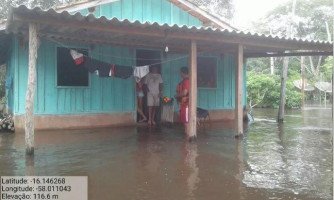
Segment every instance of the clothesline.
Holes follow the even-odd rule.
[[[100,77],[115,77],[125,79],[130,78],[128,77],[133,76],[137,82],[138,82],[150,72],[149,68],[152,66],[166,63],[182,59],[189,57],[188,55],[178,57],[173,59],[165,60],[161,62],[154,63],[142,66],[130,65],[120,65],[115,62],[110,63],[93,58],[91,56],[87,56],[60,42],[50,38],[48,39],[56,43],[62,47],[68,49],[70,54],[74,61],[76,65],[86,68],[90,73],[96,73]],[[118,56],[99,54],[97,54],[105,57],[109,57],[114,58]],[[128,59],[137,60],[137,59],[125,57],[117,57],[123,59]],[[198,54],[203,54],[206,52],[202,52]]]
[[[87,57],[86,57],[81,53],[80,53],[75,50],[70,50],[70,52],[69,53],[74,61],[74,62],[76,66],[85,68],[88,72],[92,73],[96,73],[99,77],[115,77],[119,78],[126,79],[132,76],[134,76],[137,82],[138,82],[145,76],[149,73],[149,66],[143,66],[139,67],[133,66],[128,66],[120,65],[113,63],[109,63],[98,60],[93,58]]]
[[[130,60],[135,60],[133,61],[140,60],[162,60],[160,59],[148,59],[140,58],[126,57],[122,57],[110,55],[101,54],[97,53],[94,53],[94,55],[98,55],[104,57],[123,59]],[[174,61],[175,61],[190,57],[188,56],[190,55],[184,55],[186,56],[182,56],[172,59],[170,59],[155,63],[149,64],[147,65],[151,66],[156,65],[163,64]],[[72,48],[58,41],[54,40],[50,38],[48,39],[56,43],[62,47],[67,49],[69,50],[73,50],[73,46]],[[204,54],[206,52],[201,52],[203,53],[198,53],[198,55]],[[88,56],[84,55],[86,57],[90,57],[91,59],[91,56]]]

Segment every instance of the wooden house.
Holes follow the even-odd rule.
[[[14,115],[16,129],[25,128],[25,114],[29,111],[28,100],[33,94],[33,121],[35,129],[77,128],[136,124],[136,100],[134,79],[102,78],[91,73],[66,70],[69,58],[68,49],[78,49],[88,56],[104,62],[131,66],[158,63],[164,83],[164,95],[172,97],[175,93],[177,83],[180,81],[179,69],[184,66],[189,66],[191,84],[190,97],[190,123],[194,124],[196,120],[196,106],[209,110],[212,120],[234,120],[236,124],[236,134],[242,133],[242,110],[246,102],[246,70],[243,65],[247,57],[260,57],[321,54],[326,56],[332,52],[332,43],[317,41],[309,41],[256,34],[240,31],[224,20],[199,8],[186,0],[101,0],[82,2],[56,9],[44,10],[37,8],[30,9],[24,6],[13,8],[7,20],[5,38],[2,43],[7,42],[8,47],[2,50],[6,56],[8,81],[12,77],[12,85],[7,89],[8,107]],[[35,87],[35,91],[26,91],[29,84]],[[192,128],[190,135],[196,135],[196,128]],[[80,81],[72,82],[80,76]],[[37,73],[34,79],[34,69]]]

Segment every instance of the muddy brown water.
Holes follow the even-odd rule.
[[[132,127],[88,130],[55,131],[37,132],[35,137],[36,141],[35,157],[33,161],[25,159],[24,138],[23,133],[0,133],[0,175],[24,175],[28,174],[72,176],[81,175],[88,176],[89,182],[89,200],[123,199],[154,200],[202,199],[207,200],[224,199],[228,200],[247,199],[253,200],[270,199],[332,199],[333,191],[332,172],[331,109],[308,108],[304,111],[288,111],[284,125],[278,125],[275,121],[277,111],[268,109],[254,110],[255,121],[247,127],[247,132],[242,140],[234,139],[231,124],[213,123],[200,130],[197,141],[192,143],[185,142],[181,127],[165,127],[150,129],[143,127],[136,128]]]

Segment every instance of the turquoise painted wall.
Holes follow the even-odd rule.
[[[133,79],[124,80],[115,78],[100,78],[96,75],[90,74],[90,82],[89,87],[56,87],[56,51],[57,45],[52,42],[43,40],[38,51],[37,72],[37,83],[35,103],[35,114],[72,114],[97,113],[135,112],[135,89]],[[104,16],[108,18],[116,17],[120,19],[138,20],[141,22],[153,22],[173,24],[193,26],[201,26],[201,22],[187,13],[177,7],[166,0],[120,0],[120,1],[98,7],[94,13],[97,17]],[[218,67],[217,84],[217,88],[211,89],[199,88],[198,95],[198,106],[207,109],[233,109],[235,104],[234,100],[235,96],[235,62],[233,56],[229,55],[224,55],[224,57],[217,56]],[[25,94],[27,85],[28,65],[28,49],[27,45],[20,45],[17,39],[13,39],[11,54],[8,64],[8,69],[7,76],[13,75],[14,79],[13,84],[13,91],[8,92],[8,106],[13,109],[14,114],[23,114],[25,107]],[[115,64],[134,65],[135,51],[127,48],[94,45],[94,48],[86,47],[90,51],[90,55],[94,58]],[[187,66],[188,58],[184,58],[163,64],[162,70],[162,74],[164,81],[164,93],[168,96],[174,96],[176,86],[180,80],[179,73],[180,67]],[[165,59],[173,59],[178,58],[183,55],[175,55],[169,54]],[[244,92],[244,106],[246,101],[246,92]],[[246,91],[246,80],[244,83],[244,91]],[[82,13],[87,14],[85,9]],[[243,74],[246,76],[246,69]],[[129,58],[134,59],[124,59],[124,57]],[[79,45],[73,45],[75,48]]]
[[[219,109],[233,109],[235,105],[235,58],[231,55],[224,55],[223,57],[213,56],[217,58],[218,73],[217,76],[217,87],[213,89],[211,88],[198,88],[198,106],[202,108],[210,110]],[[181,79],[179,74],[180,68],[184,66],[188,66],[188,58],[183,55],[168,55],[165,60],[176,60],[174,61],[163,64],[162,73],[163,78],[164,82],[164,95],[169,96],[174,96],[176,92],[176,88]],[[244,92],[243,101],[244,106],[245,105],[246,99],[246,92]],[[243,88],[244,91],[246,90],[246,81],[244,81]],[[246,69],[244,69],[244,76],[246,76]]]
[[[88,87],[57,87],[56,82],[56,51],[57,45],[48,41],[43,41],[38,51],[37,74],[37,84],[35,104],[35,110],[36,114],[71,114],[94,113],[135,112],[135,93],[134,80],[131,78],[126,80],[114,78],[100,78],[94,74],[90,74],[90,83]],[[198,88],[198,106],[209,110],[216,109],[233,109],[235,104],[235,61],[233,55],[224,55],[223,57],[217,56],[218,67],[217,82],[217,88],[212,89],[202,88]],[[28,65],[28,54],[27,45],[23,46],[19,45],[17,40],[14,40],[14,46],[12,56],[19,59],[14,59],[14,62],[10,62],[10,68],[9,72],[14,74],[14,89],[13,102],[15,114],[23,114],[25,106],[25,94],[27,85]],[[179,69],[183,66],[188,66],[188,58],[181,55],[170,54],[162,61],[173,60],[162,65],[162,74],[164,81],[164,94],[167,96],[174,96],[177,84],[180,82]],[[106,46],[96,46],[92,49],[85,47],[90,50],[90,55],[94,58],[111,63],[126,65],[134,65],[135,51],[125,48]],[[246,92],[244,92],[243,104],[245,105],[246,100]],[[246,85],[246,80],[243,87],[245,91]],[[78,45],[73,45],[73,47],[78,47]],[[83,48],[86,46],[79,46]],[[182,59],[176,59],[182,57]]]
[[[57,45],[51,42],[43,41],[38,51],[37,74],[37,83],[35,103],[35,114],[69,114],[92,113],[130,112],[135,110],[135,106],[134,83],[133,79],[101,78],[93,74],[89,74],[90,82],[89,87],[57,87],[56,82],[56,51]],[[25,106],[25,94],[27,85],[28,65],[28,53],[27,46],[23,47],[19,47],[17,40],[15,40],[15,46],[17,49],[17,63],[11,66],[15,68],[14,99],[14,114],[23,114]],[[112,63],[124,65],[132,65],[133,60],[119,58],[125,57],[130,58],[134,57],[133,51],[125,48],[101,46],[97,46],[91,50],[87,47],[90,51],[90,55],[94,58]],[[106,57],[103,55],[112,55],[116,58]]]
[[[8,89],[6,87],[7,108],[8,106],[9,112],[13,112],[14,102],[14,67],[10,67],[13,66],[14,66],[17,61],[16,57],[14,56],[17,55],[13,52],[16,50],[12,47],[14,47],[14,40],[12,40],[9,52],[9,56],[6,64],[7,68],[6,69],[6,83],[11,77],[12,81],[12,87]]]
[[[189,26],[201,26],[202,22],[196,18],[184,11],[167,0],[119,0],[119,1],[103,5],[97,7],[93,14],[97,17],[103,16],[109,19],[113,18],[117,18],[121,20],[127,19],[131,21],[135,21],[137,20],[143,23],[146,22],[156,22],[160,24],[166,23],[170,25],[176,24],[180,26],[186,25]],[[86,15],[89,13],[87,9],[80,11],[81,14]]]

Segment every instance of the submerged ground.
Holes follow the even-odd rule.
[[[120,199],[148,199],[152,200],[163,199],[199,199],[208,200],[223,199],[227,200],[248,199],[252,200],[269,199],[332,199],[332,173],[331,109],[308,108],[304,111],[288,111],[284,125],[278,125],[275,121],[277,110],[255,110],[256,121],[249,126],[245,137],[241,140],[234,139],[230,124],[215,123],[200,130],[197,141],[193,143],[184,142],[182,131],[181,127],[163,127],[150,130],[146,127],[134,128],[114,128],[91,130],[59,131],[37,132],[35,137],[36,145],[34,163],[25,160],[24,141],[24,135],[20,133],[13,134],[5,133],[0,133],[0,175],[23,175],[32,173],[36,175],[84,175],[89,177],[89,200]]]

